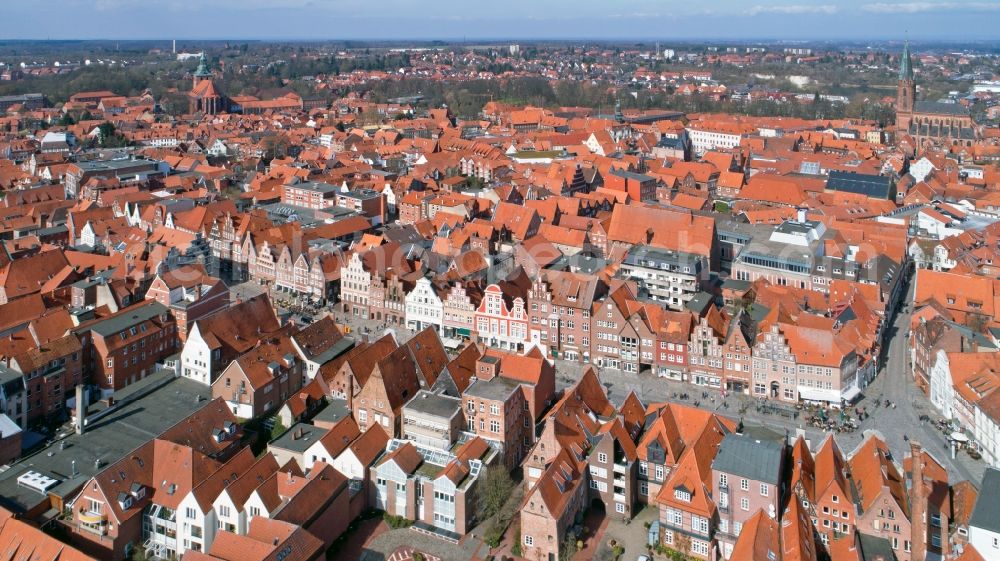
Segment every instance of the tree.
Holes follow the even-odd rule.
[[[288,428],[284,426],[279,417],[275,417],[273,426],[272,426],[269,437],[269,441],[273,441],[282,435]]]
[[[559,561],[571,561],[573,557],[577,552],[575,539],[572,533],[567,533],[560,545],[559,550]]]
[[[265,160],[269,161],[274,159],[283,157],[287,155],[287,151],[290,145],[288,138],[283,135],[275,135],[265,138],[263,144],[265,152],[264,156]]]
[[[116,129],[113,123],[107,121],[102,123],[98,127],[99,138],[102,144],[102,145],[108,140],[115,136]]]
[[[514,483],[507,471],[502,468],[493,468],[487,470],[486,476],[479,490],[477,505],[477,515],[479,520],[483,521],[499,513],[514,489]]]

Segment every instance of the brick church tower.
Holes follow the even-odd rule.
[[[916,86],[908,41],[904,46],[904,48],[901,58],[897,91],[896,120],[897,130],[901,132],[905,132],[909,130],[910,123],[913,117],[916,93]]]

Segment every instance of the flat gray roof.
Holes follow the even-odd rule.
[[[712,464],[714,470],[756,481],[764,482],[777,485],[781,481],[782,462],[784,451],[783,443],[768,439],[761,439],[743,435],[730,434],[725,436],[719,446],[718,452]]]
[[[440,418],[449,419],[460,412],[461,408],[461,400],[451,397],[435,394],[426,390],[420,390],[404,407],[404,411],[410,411]]]
[[[97,333],[104,337],[108,337],[160,315],[166,314],[168,311],[167,307],[155,301],[150,302],[150,303],[138,306],[126,312],[114,316],[89,326],[89,329]],[[78,331],[80,332],[89,330],[85,328]]]
[[[658,248],[647,245],[634,245],[627,254],[624,261],[625,264],[636,266],[660,269],[663,263],[672,266],[680,266],[700,263],[700,256],[690,253]]]
[[[211,391],[209,387],[185,378],[178,378],[170,371],[160,371],[114,394],[117,405],[113,410],[88,422],[85,432],[79,436],[69,428],[70,435],[51,443],[39,451],[18,461],[0,474],[0,504],[20,514],[48,500],[44,494],[18,484],[16,478],[29,471],[35,471],[59,481],[48,492],[65,499],[72,497],[84,483],[101,470],[162,433],[185,418],[209,404],[211,399]],[[96,403],[88,409],[88,418],[107,410],[102,404]],[[75,459],[76,476],[73,476],[72,463]],[[94,463],[100,459],[100,468]]]
[[[314,182],[310,181],[296,184],[288,185],[287,187],[318,192],[323,194],[334,193],[340,189],[336,186],[331,184],[319,182]]]
[[[380,195],[380,192],[370,189],[365,188],[361,188],[350,191],[340,193],[340,195],[347,198],[360,199],[369,199],[377,197]]]
[[[310,424],[300,422],[294,424],[279,437],[268,444],[269,449],[272,447],[284,450],[301,453],[317,442],[327,431]]]
[[[350,415],[351,412],[347,405],[346,399],[335,398],[329,400],[329,404],[314,415],[312,422],[316,423],[317,421],[334,423]]]
[[[99,160],[79,162],[76,165],[85,172],[114,171],[118,171],[129,170],[135,168],[158,164],[156,160],[138,159],[134,160],[130,159],[119,159],[115,160]]]
[[[505,400],[512,392],[517,390],[519,386],[518,382],[498,376],[490,380],[477,380],[467,388],[465,394],[475,397],[496,401]]]

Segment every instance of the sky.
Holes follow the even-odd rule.
[[[743,39],[834,40],[839,39],[1000,40],[1000,0],[881,0],[359,0],[1,0],[5,23],[0,29],[0,39],[280,39],[284,40],[395,39],[468,39],[621,39],[654,40]]]

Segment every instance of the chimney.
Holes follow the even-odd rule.
[[[86,404],[86,395],[83,384],[78,384],[76,387],[76,393],[75,397],[76,401],[76,434],[82,434],[84,431],[85,418],[87,405]]]
[[[911,516],[911,559],[915,561],[923,561],[926,557],[927,550],[928,498],[929,493],[928,484],[924,481],[923,472],[923,457],[921,445],[917,441],[910,439],[911,461],[911,474],[912,482],[910,490]]]
[[[477,379],[488,381],[499,375],[500,360],[494,356],[484,356],[477,360],[475,376],[476,375]]]
[[[800,223],[805,223],[807,219],[806,213],[807,213],[806,209],[804,208],[798,208],[797,211],[797,221]]]

